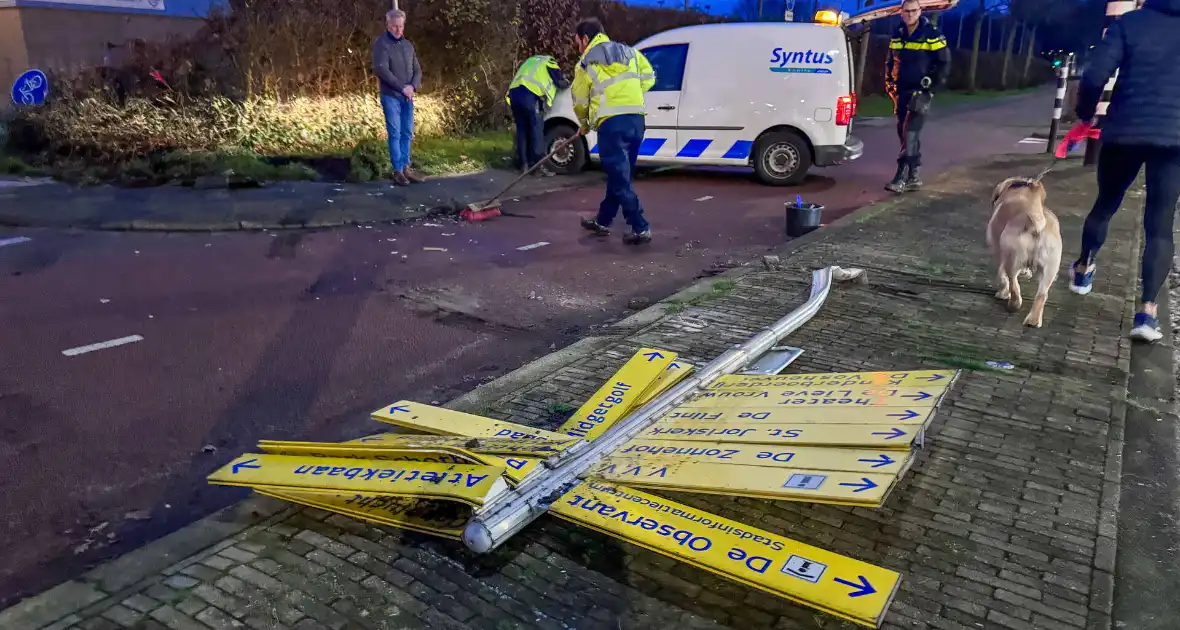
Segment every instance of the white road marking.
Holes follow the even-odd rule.
[[[31,241],[31,239],[27,237],[15,237],[3,239],[0,239],[0,247],[19,244]]]
[[[698,198],[694,201],[700,202],[707,201],[713,199],[713,196],[709,195]]]
[[[538,242],[531,244],[515,248],[519,251],[526,251],[550,245],[550,243],[546,242]]]
[[[1040,138],[1029,137],[1019,141],[1019,144],[1045,144],[1049,140]]]
[[[133,335],[125,337],[111,340],[92,344],[73,348],[61,351],[64,356],[75,356],[99,350],[115,347],[140,341],[144,339],[141,335]]]

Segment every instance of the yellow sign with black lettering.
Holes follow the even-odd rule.
[[[588,475],[637,487],[760,498],[877,507],[882,503],[896,478],[894,474],[816,470],[797,468],[778,469],[766,467],[678,461],[658,461],[611,457],[588,470]]]
[[[668,367],[643,394],[633,407],[634,410],[645,405],[675,385],[693,372],[694,366],[682,360],[678,359],[670,363]]]
[[[513,440],[544,440],[567,441],[571,438],[565,435],[504,421],[495,420],[475,415],[403,400],[381,408],[371,414],[372,419],[409,429],[434,434],[485,438],[497,438]]]
[[[674,409],[662,417],[661,422],[665,424],[676,424],[709,422],[720,424],[876,424],[925,426],[933,417],[936,410],[932,407],[833,407],[827,408],[805,407],[693,407],[690,403]]]
[[[442,435],[425,435],[398,433],[380,433],[344,442],[341,444],[364,444],[392,448],[400,448],[410,450],[429,450],[443,448],[457,448],[477,453],[545,458],[557,454],[579,442],[573,438],[557,441],[538,439],[518,440],[499,438],[473,437]]]
[[[267,453],[279,455],[323,457],[336,457],[382,461],[403,461],[460,464],[476,464],[504,468],[506,476],[512,485],[519,484],[541,466],[541,460],[516,457],[503,457],[475,452],[455,447],[438,447],[428,450],[417,450],[358,442],[346,443],[284,442],[263,440],[258,443],[259,449]]]
[[[917,387],[887,388],[771,388],[707,390],[696,395],[684,404],[696,407],[728,407],[773,406],[822,408],[855,407],[890,407],[931,408],[937,406],[945,390]]]
[[[947,389],[958,375],[958,370],[917,370],[915,371],[894,371],[835,373],[820,373],[765,375],[749,375],[737,374],[721,376],[710,384],[709,389],[781,387],[806,389],[819,388],[884,387],[918,387],[940,389]]]
[[[611,453],[607,458],[641,460],[650,464],[685,462],[694,463],[833,471],[864,472],[899,475],[904,474],[911,462],[911,454],[887,449],[823,448],[819,447],[779,446],[714,442],[670,441],[637,439],[630,441]]]
[[[899,573],[791,540],[775,534],[633,489],[604,482],[590,481],[579,485],[553,503],[550,512],[559,517],[789,600],[868,627],[879,627],[902,579]]]
[[[659,422],[639,434],[636,439],[653,440],[694,441],[783,445],[857,447],[894,449],[909,449],[921,430],[920,426],[874,424],[870,425],[846,424],[770,424],[759,422],[747,424],[722,424],[707,422],[667,424]]]
[[[459,503],[402,497],[278,490],[256,489],[259,494],[380,524],[392,526],[455,540],[461,539],[462,531],[471,516],[471,508]]]
[[[569,420],[558,429],[565,439],[571,437],[592,440],[601,435],[615,423],[627,415],[644,393],[677,358],[677,354],[650,348],[642,348],[595,393],[581,406]]]
[[[382,495],[406,496],[458,501],[479,507],[508,491],[508,485],[502,477],[505,469],[491,466],[408,462],[390,462],[341,458],[300,457],[260,454],[247,454],[239,457],[210,475],[207,479],[213,484],[266,488],[277,491],[285,489],[330,491]]]

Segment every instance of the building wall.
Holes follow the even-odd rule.
[[[15,7],[0,7],[0,90],[0,110],[4,109],[10,101],[10,89],[17,76],[29,67],[27,54],[21,22],[20,10]]]

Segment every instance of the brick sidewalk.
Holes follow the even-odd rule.
[[[902,588],[886,619],[886,628],[1100,630],[1110,628],[1123,428],[1130,348],[1122,336],[1134,296],[1139,238],[1135,213],[1123,212],[1113,222],[1095,294],[1079,299],[1059,280],[1050,298],[1044,330],[1028,330],[993,297],[993,271],[983,239],[992,187],[1007,175],[1038,173],[1044,160],[1026,156],[950,173],[930,185],[928,193],[871,207],[792,246],[785,271],[739,273],[685,310],[657,318],[639,315],[614,326],[614,335],[584,341],[460,403],[468,410],[549,429],[561,422],[556,403],[580,403],[640,346],[662,347],[700,365],[796,307],[805,297],[811,269],[832,264],[869,270],[868,286],[837,286],[818,316],[786,342],[806,349],[791,372],[956,367],[967,370],[940,410],[919,462],[881,510],[672,493],[674,499],[903,573]],[[234,510],[213,517],[0,614],[0,628],[205,630],[227,628],[284,629],[519,628],[588,629],[694,628],[846,628],[840,621],[591,531],[544,517],[490,556],[474,556],[461,545],[253,498]],[[1048,175],[1049,204],[1060,215],[1069,260],[1092,196],[1092,172],[1075,166]],[[988,360],[1010,361],[1012,371],[989,371]]]

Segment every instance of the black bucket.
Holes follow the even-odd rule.
[[[822,221],[823,205],[811,203],[788,202],[785,206],[787,236],[796,237],[802,236],[820,227]]]

